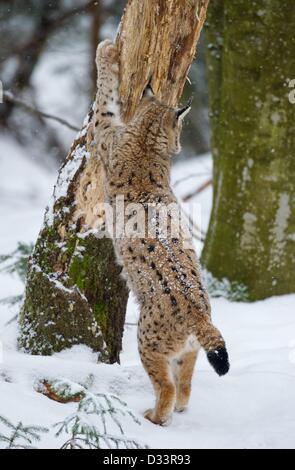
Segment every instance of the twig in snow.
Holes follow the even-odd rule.
[[[19,314],[17,314],[12,317],[14,318],[12,318],[6,322],[4,326],[6,327],[17,321],[19,317]]]

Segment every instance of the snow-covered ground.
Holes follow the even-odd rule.
[[[144,442],[151,448],[295,448],[295,294],[250,304],[232,303],[221,298],[212,300],[213,319],[226,338],[231,359],[231,371],[226,377],[219,378],[208,364],[204,354],[200,354],[193,380],[193,389],[189,408],[184,414],[176,414],[170,427],[156,427],[142,418],[142,412],[153,404],[152,388],[139,360],[136,342],[136,328],[133,324],[137,320],[138,310],[131,298],[129,303],[121,366],[96,364],[96,355],[84,346],[78,346],[50,357],[33,357],[18,352],[16,347],[17,323],[6,324],[16,314],[6,306],[0,304],[0,413],[15,423],[21,420],[26,424],[37,424],[50,427],[54,423],[62,420],[77,408],[77,404],[61,404],[53,401],[36,391],[36,383],[45,378],[63,378],[83,383],[91,373],[95,377],[91,390],[95,392],[110,392],[121,397],[142,421],[140,427],[129,419],[123,424],[127,435]],[[30,242],[35,241],[56,176],[47,172],[24,156],[23,150],[2,135],[0,145],[0,254],[10,252],[15,248],[18,241]],[[185,195],[197,187],[210,176],[211,160],[209,156],[178,164],[173,168],[173,182],[191,174],[196,176],[176,185],[177,195]],[[20,293],[24,287],[16,277],[0,274],[0,298]],[[210,187],[194,200],[201,205],[202,229],[206,229],[209,217],[212,193]],[[39,445],[44,448],[59,447],[63,442],[61,438],[56,439],[52,430]],[[5,429],[0,422],[0,434]]]

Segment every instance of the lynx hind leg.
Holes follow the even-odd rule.
[[[97,73],[97,93],[95,105],[95,128],[102,126],[106,129],[108,127],[103,124],[115,126],[121,125],[120,112],[120,106],[118,94],[119,80],[119,65],[118,52],[116,47],[110,40],[106,40],[99,44],[96,55]]]
[[[198,350],[190,351],[185,353],[178,359],[174,365],[174,374],[176,386],[176,400],[175,411],[180,412],[184,411],[187,408],[191,392],[191,383],[195,364],[197,358]]]
[[[154,409],[150,409],[145,412],[145,418],[156,424],[164,426],[170,424],[173,411],[175,406],[176,398],[176,390],[172,372],[171,365],[168,358],[161,354],[148,351],[147,354],[141,354],[143,364],[153,384],[156,396],[156,403]]]

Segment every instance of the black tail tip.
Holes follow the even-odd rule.
[[[225,375],[229,370],[230,367],[228,354],[226,348],[224,347],[220,347],[215,349],[208,352],[207,355],[208,360],[218,375],[221,376]]]

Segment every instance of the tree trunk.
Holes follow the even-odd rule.
[[[294,123],[294,107],[289,100],[288,80],[294,77],[295,63],[295,3],[287,1],[261,0],[254,2],[245,2],[241,0],[213,0],[209,12],[209,68],[213,135],[214,175],[214,198],[210,224],[202,257],[206,270],[218,280],[227,279],[231,283],[232,289],[242,293],[242,298],[253,300],[262,299],[270,296],[295,292],[295,173],[294,156],[295,146]]]
[[[19,344],[22,349],[33,354],[48,355],[74,345],[83,343],[100,353],[100,361],[114,362],[119,360],[126,307],[128,298],[128,291],[124,281],[120,276],[120,268],[116,263],[111,240],[106,238],[102,239],[97,238],[97,219],[99,222],[99,201],[102,201],[102,178],[101,169],[87,151],[87,127],[92,115],[90,111],[79,136],[75,141],[66,160],[59,173],[51,204],[46,210],[43,227],[38,237],[30,263],[26,286],[24,303],[21,311]]]
[[[13,51],[14,60],[16,61],[17,66],[9,82],[4,84],[5,88],[10,91],[16,92],[14,91],[20,92],[29,86],[30,80],[42,52],[52,26],[52,22],[49,18],[48,4],[41,4],[39,8],[35,10],[34,21],[34,28],[30,38],[20,48]],[[0,124],[4,127],[8,126],[9,119],[14,108],[14,102],[5,102],[4,106],[0,107]],[[56,14],[59,10],[60,6],[60,0],[53,0],[50,11]],[[5,52],[7,53],[2,55],[3,64],[7,61],[11,60],[10,51]]]
[[[82,13],[88,13],[92,14],[92,11],[96,9],[96,2],[92,0],[80,6],[64,10],[61,0],[53,0],[49,3],[41,2],[33,8],[34,28],[32,34],[23,44],[20,40],[20,46],[17,45],[10,50],[3,52],[1,68],[6,61],[11,61],[12,56],[17,66],[8,83],[4,83],[6,90],[19,93],[30,85],[31,78],[49,37],[55,31],[62,26],[65,22]],[[6,102],[0,108],[0,124],[4,127],[8,127],[9,119],[14,108],[14,102]],[[22,6],[19,4],[19,9],[16,10],[16,14],[22,11]],[[2,22],[6,20],[1,18]]]
[[[87,118],[81,133],[75,141],[65,163],[60,170],[51,205],[46,211],[44,225],[39,235],[31,261],[26,286],[25,299],[21,314],[19,344],[25,351],[36,354],[49,354],[82,342],[101,354],[100,360],[112,362],[119,360],[128,293],[125,283],[120,276],[120,269],[116,263],[111,240],[98,238],[99,225],[104,218],[98,203],[103,202],[103,172],[99,162],[87,149],[87,128],[92,116],[92,111]],[[123,104],[123,113],[126,120],[131,117],[145,87],[150,80],[157,96],[168,104],[175,105],[181,95],[188,70],[195,53],[196,43],[205,19],[208,0],[191,0],[184,3],[180,0],[163,2],[159,0],[129,0],[122,21],[117,39],[121,61],[121,85],[120,94]]]

